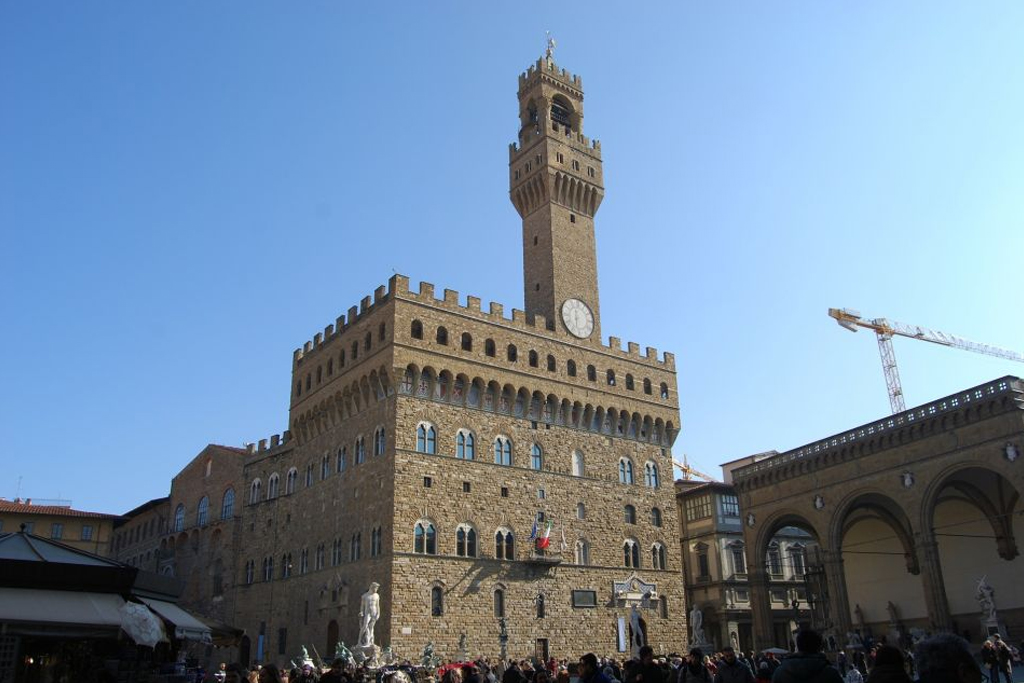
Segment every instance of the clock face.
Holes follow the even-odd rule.
[[[594,328],[594,320],[592,312],[585,303],[577,299],[568,299],[563,303],[561,311],[563,322],[570,333],[579,338],[586,338],[590,336]]]

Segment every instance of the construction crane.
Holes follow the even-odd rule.
[[[840,326],[855,333],[858,327],[873,330],[876,334],[891,406],[894,415],[906,409],[892,342],[892,336],[896,335],[930,342],[941,345],[1015,361],[1024,362],[1024,354],[981,343],[970,341],[954,335],[921,327],[888,320],[884,318],[869,319],[863,318],[856,310],[830,308],[828,314],[835,319]]]
[[[674,465],[682,471],[683,479],[687,480],[691,480],[695,474],[698,478],[708,482],[718,482],[719,480],[692,467],[688,463],[688,456],[684,453],[682,462],[674,459],[673,461]]]

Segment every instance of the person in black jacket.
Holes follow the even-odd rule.
[[[799,632],[796,637],[796,646],[797,652],[783,659],[772,678],[772,683],[845,683],[838,670],[833,667],[822,652],[823,641],[820,635],[815,631],[807,629]]]
[[[906,669],[904,655],[898,648],[891,646],[883,646],[878,648],[875,654],[875,663],[865,683],[912,683]]]
[[[733,647],[729,646],[725,646],[722,650],[723,659],[719,662],[717,671],[714,678],[714,683],[754,683],[754,678],[753,673],[746,663],[737,657]]]
[[[712,683],[712,677],[704,663],[704,656],[703,651],[699,648],[694,648],[690,650],[689,656],[679,669],[677,674],[676,683]]]
[[[984,676],[974,657],[969,644],[964,639],[952,634],[940,634],[920,642],[916,647],[914,657],[921,683],[982,683]]]

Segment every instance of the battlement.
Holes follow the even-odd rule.
[[[347,317],[344,313],[338,316],[334,324],[327,325],[322,332],[315,333],[312,340],[306,341],[302,347],[296,349],[293,353],[293,365],[298,363],[307,355],[317,350],[345,332],[350,327],[391,299],[391,290],[382,285],[375,289],[372,298],[368,296],[362,298],[359,306],[353,306],[348,309]]]
[[[596,139],[592,140],[587,136],[581,133],[574,133],[562,126],[545,118],[550,124],[553,133],[571,147],[585,154],[601,159],[601,142]],[[520,147],[517,142],[509,143],[509,152],[510,162],[514,162],[517,156],[524,151],[527,147]],[[537,142],[543,141],[542,137],[536,136]],[[532,143],[529,147],[533,148]]]
[[[289,442],[292,439],[290,430],[286,430],[281,434],[276,434],[269,437],[269,439],[261,439],[256,443],[246,443],[246,449],[249,454],[262,453],[272,450]]]
[[[409,278],[402,275],[395,275],[389,281],[389,296],[399,299],[419,302],[432,307],[470,316],[497,324],[547,336],[564,336],[566,340],[576,343],[578,341],[554,331],[554,321],[549,322],[544,316],[536,315],[531,319],[524,310],[511,309],[511,317],[506,316],[504,304],[489,302],[486,312],[482,307],[480,298],[470,295],[465,297],[465,304],[461,303],[461,294],[456,290],[444,289],[442,298],[437,298],[435,284],[427,282],[419,282],[418,291],[411,290]],[[620,337],[609,337],[607,345],[602,345],[603,350],[615,353],[631,359],[662,367],[667,370],[675,370],[674,354],[665,351],[660,359],[656,348],[647,346],[642,352],[640,345],[629,341],[624,351]]]
[[[535,64],[530,66],[527,71],[521,73],[519,77],[519,89],[522,90],[529,85],[531,81],[546,76],[582,93],[583,84],[580,76],[572,74],[563,68],[559,69],[553,60],[539,58]]]

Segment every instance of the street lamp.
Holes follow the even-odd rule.
[[[500,657],[504,663],[507,659],[507,643],[509,638],[507,630],[507,622],[505,617],[500,617],[499,620],[500,631],[499,635],[500,653]]]

